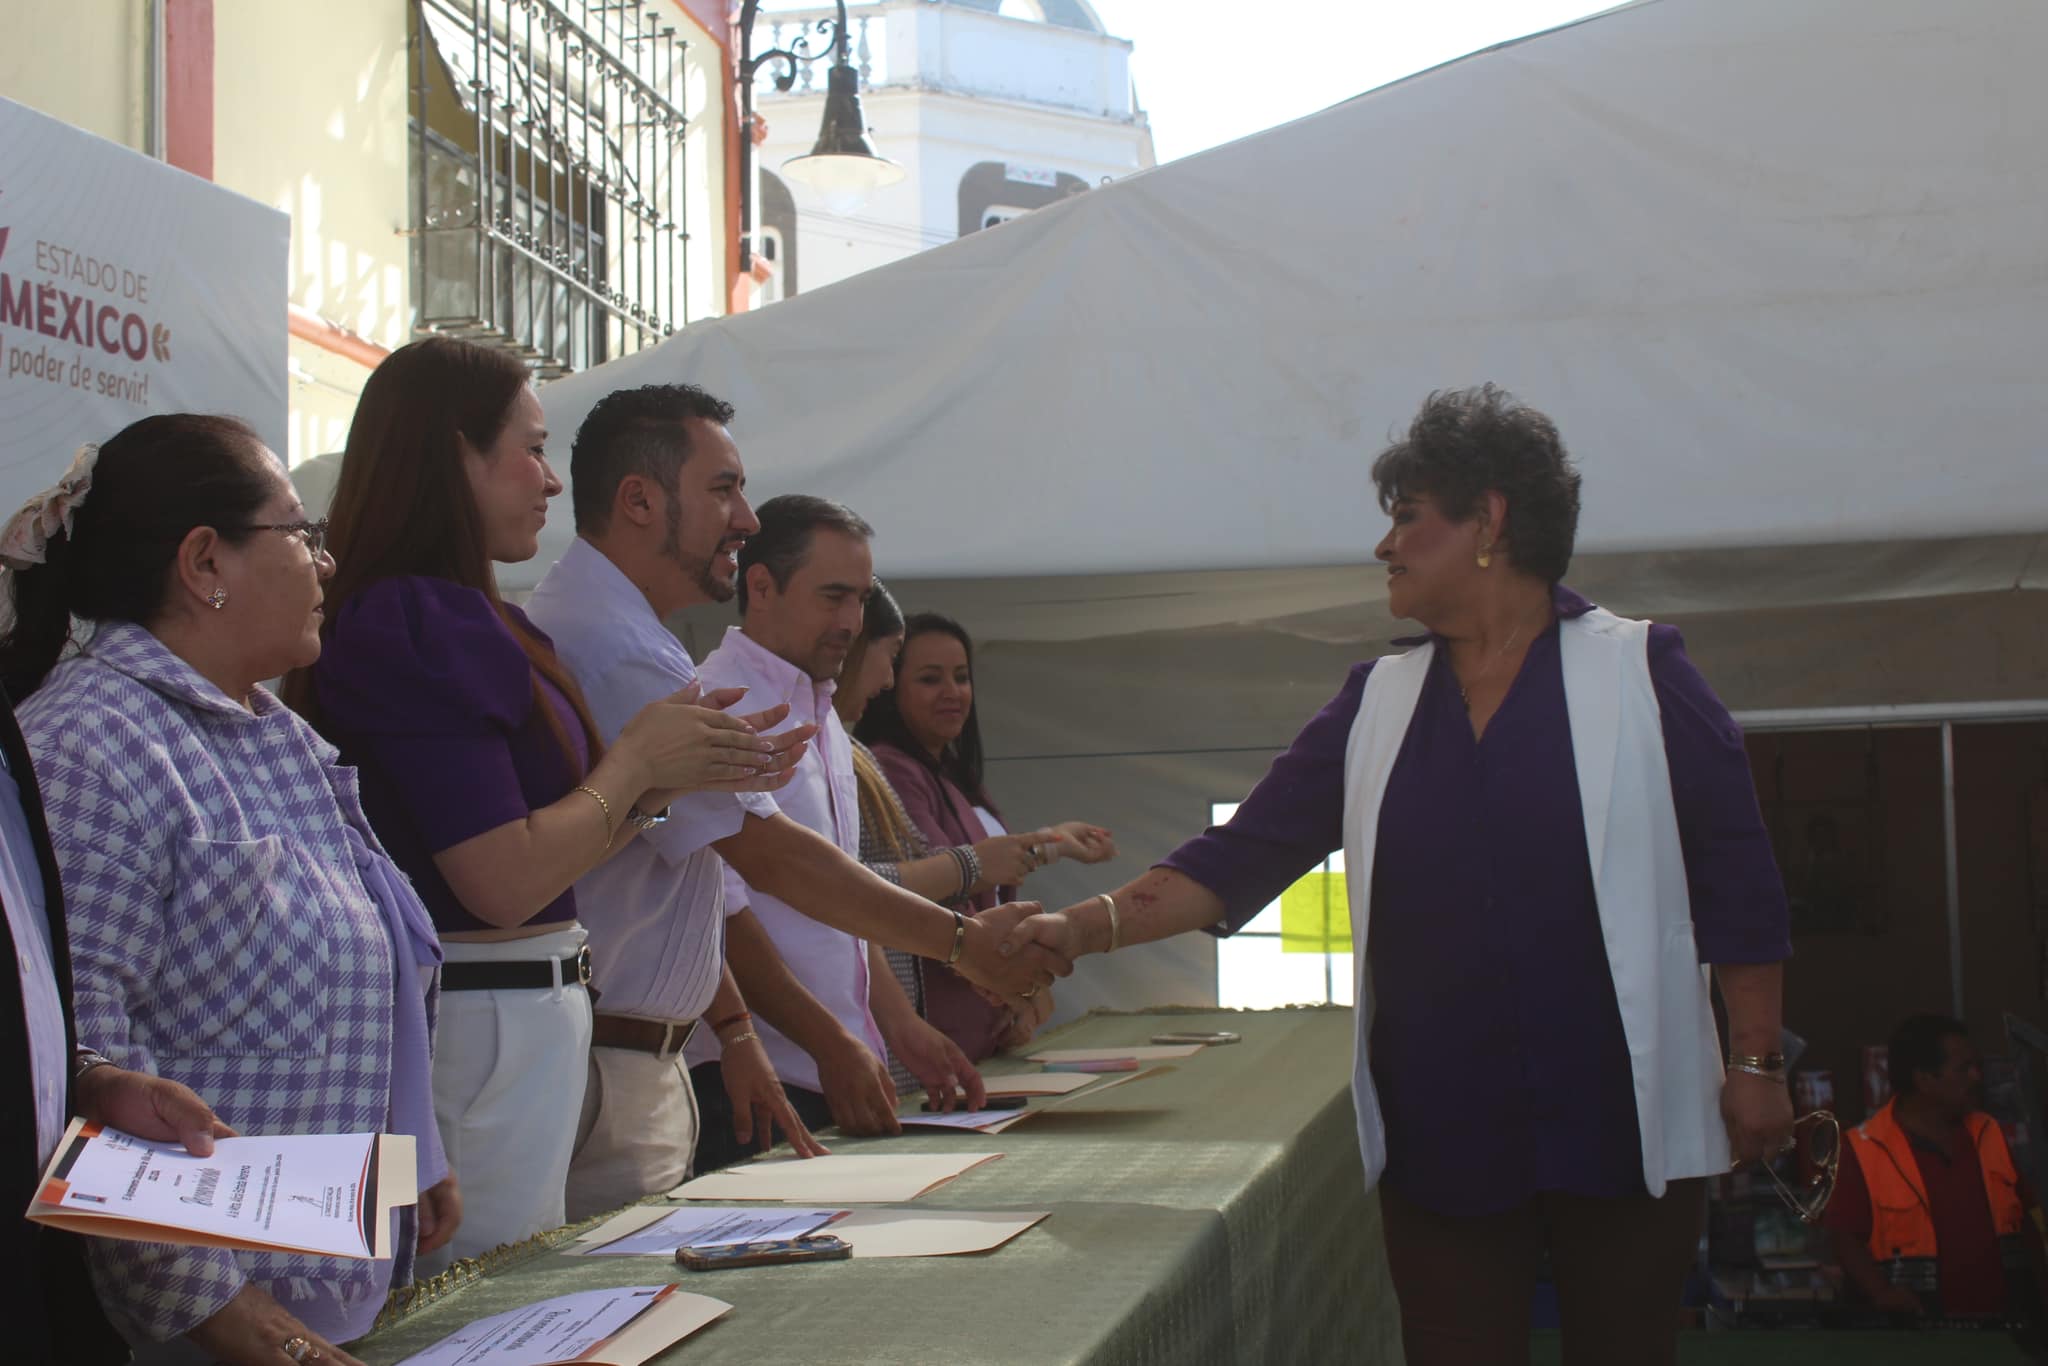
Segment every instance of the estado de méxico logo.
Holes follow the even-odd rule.
[[[147,403],[149,374],[136,366],[167,363],[172,359],[171,328],[150,316],[150,276],[65,243],[0,225],[0,349],[6,353],[0,376],[8,380],[47,382],[137,403]]]

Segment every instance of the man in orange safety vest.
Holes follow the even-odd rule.
[[[1889,1069],[1894,1097],[1861,1125],[1846,1133],[1836,1192],[1825,1218],[1848,1283],[1876,1308],[1915,1315],[1960,1316],[2020,1314],[2032,1301],[2039,1282],[2040,1236],[2030,1215],[2033,1205],[1998,1122],[1980,1109],[1982,1078],[1979,1058],[1959,1020],[1920,1014],[1902,1022],[1889,1043]]]

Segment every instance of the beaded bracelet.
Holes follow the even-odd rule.
[[[975,885],[981,881],[983,874],[978,855],[972,845],[960,845],[951,847],[947,850],[960,865],[961,885],[961,895],[966,896]]]

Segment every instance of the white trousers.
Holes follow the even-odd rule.
[[[695,1096],[680,1055],[664,1060],[650,1053],[599,1046],[590,1052],[589,1074],[567,1186],[567,1214],[570,1221],[579,1221],[673,1189],[688,1177],[699,1128]]]
[[[435,1112],[446,1154],[462,1195],[463,1217],[451,1245],[421,1262],[419,1276],[435,1275],[454,1259],[471,1257],[565,1223],[565,1182],[577,1134],[590,1051],[592,1010],[588,991],[571,978],[557,987],[446,991],[441,996],[433,1075]],[[573,957],[588,938],[582,927],[572,924],[548,934],[501,943],[443,942],[448,963],[512,963]]]

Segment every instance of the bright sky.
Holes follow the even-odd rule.
[[[1133,41],[1133,79],[1140,104],[1148,113],[1161,163],[1304,116],[1379,85],[1475,50],[1610,8],[1611,0],[1231,0],[1092,0],[1108,32]]]

